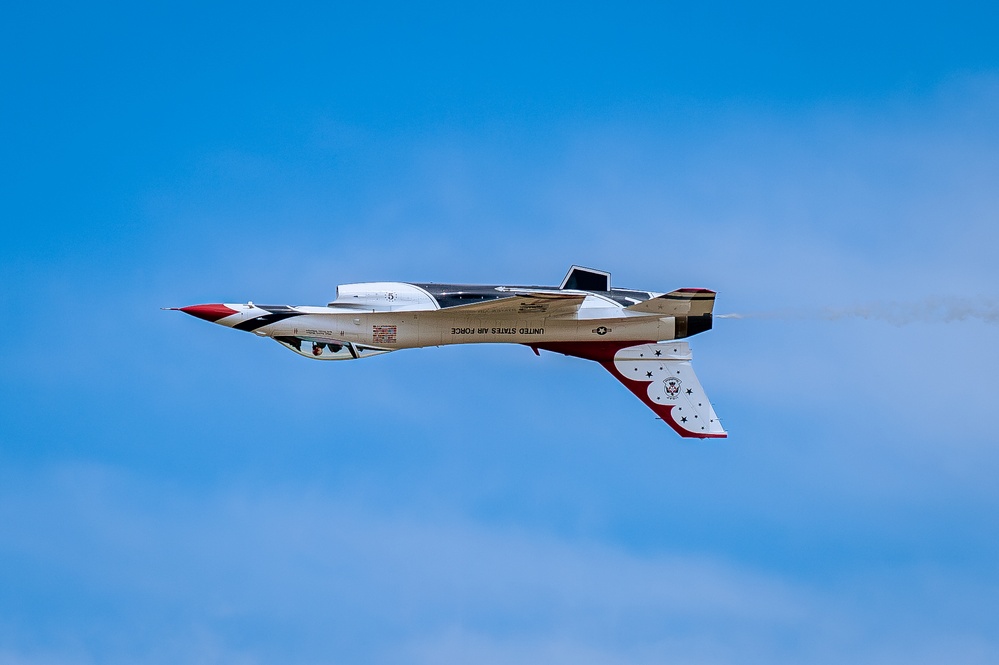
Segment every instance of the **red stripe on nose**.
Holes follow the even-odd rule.
[[[180,308],[180,311],[207,321],[214,322],[238,312],[222,304],[203,304],[199,305],[189,306]]]

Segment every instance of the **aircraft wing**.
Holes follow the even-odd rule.
[[[576,313],[586,296],[581,294],[550,292],[523,292],[507,297],[477,303],[473,303],[446,308],[438,311],[439,314],[466,314],[511,315],[521,316],[526,315],[558,316]]]

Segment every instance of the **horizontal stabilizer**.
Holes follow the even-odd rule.
[[[628,311],[660,314],[665,317],[670,316],[704,316],[712,313],[716,293],[710,290],[697,288],[683,288],[627,307]]]

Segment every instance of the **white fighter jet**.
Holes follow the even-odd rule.
[[[661,293],[611,287],[609,272],[573,266],[558,287],[475,285],[387,282],[359,283],[338,286],[336,299],[324,306],[280,306],[248,304],[206,304],[172,308],[205,320],[272,339],[303,357],[319,360],[345,360],[365,358],[401,349],[468,343],[514,343],[529,346],[538,356],[541,349],[598,362],[683,437],[718,438],[727,436],[691,367],[690,345],[679,340],[711,329],[715,292],[706,289],[687,288]]]

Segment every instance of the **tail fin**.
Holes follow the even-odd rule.
[[[727,435],[694,372],[690,362],[692,357],[689,346],[686,342],[670,342],[638,345],[621,349],[615,353],[613,359],[600,362],[604,367],[669,425],[683,437],[702,438],[723,438]]]
[[[628,342],[560,342],[532,345],[535,350],[542,349],[598,362],[681,436],[691,438],[723,438],[728,436],[692,369],[690,347],[686,342],[675,341],[632,345]]]
[[[679,339],[712,329],[712,313],[716,293],[710,290],[697,288],[683,288],[627,307],[628,311],[656,314],[665,317],[673,317],[677,320],[675,338]]]

